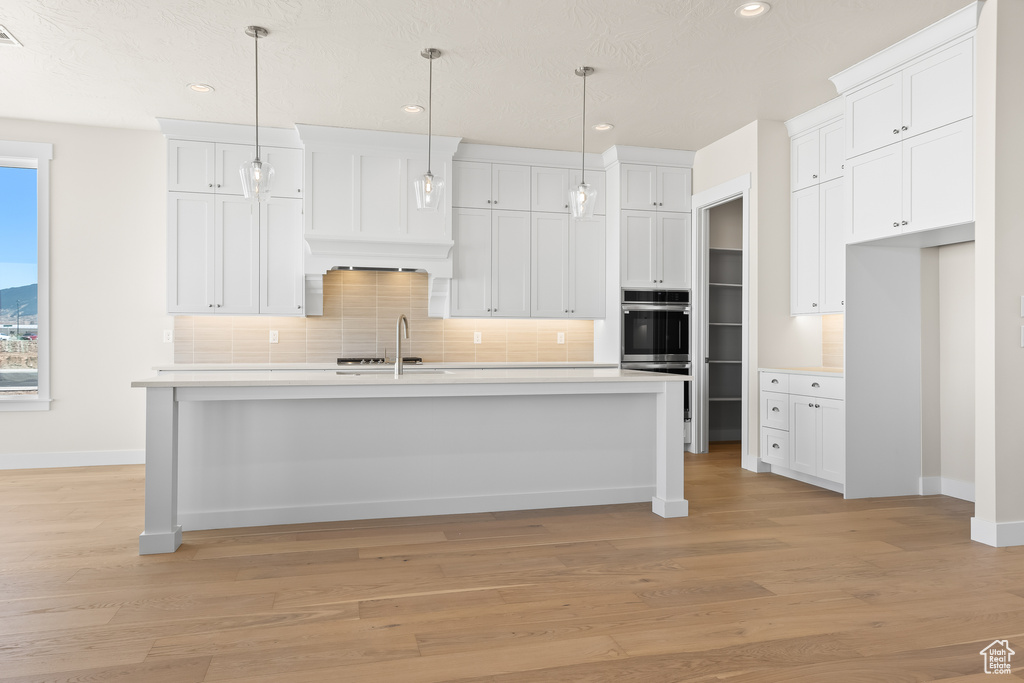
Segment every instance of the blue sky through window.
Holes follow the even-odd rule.
[[[0,166],[0,289],[35,284],[38,279],[37,254],[37,170],[32,168],[17,168]]]

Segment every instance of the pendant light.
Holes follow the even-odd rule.
[[[243,192],[245,198],[262,202],[266,202],[274,172],[273,166],[260,160],[258,105],[259,101],[258,86],[258,40],[268,35],[267,29],[257,26],[248,26],[245,30],[246,34],[254,39],[255,51],[255,92],[256,96],[255,119],[255,157],[253,161],[243,163],[240,168]]]
[[[583,113],[581,125],[582,129],[581,170],[581,181],[579,185],[569,190],[569,204],[574,218],[593,218],[597,194],[596,190],[586,183],[585,176],[586,98],[586,77],[594,73],[594,67],[583,66],[575,69],[575,74],[583,78]]]
[[[433,60],[441,56],[441,51],[435,48],[428,48],[421,51],[421,56],[429,61],[428,119],[428,145],[427,172],[414,182],[417,209],[425,211],[436,211],[443,201],[444,179],[434,176],[430,170],[431,160],[432,114],[432,66]]]

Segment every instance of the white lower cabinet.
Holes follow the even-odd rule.
[[[789,374],[784,371],[761,371],[761,443],[760,454],[762,461],[773,465],[773,471],[780,474],[799,473],[838,484],[845,483],[845,428],[844,381],[842,377],[825,375]]]

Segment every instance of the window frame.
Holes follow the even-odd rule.
[[[0,397],[0,412],[15,411],[49,411],[51,401],[50,390],[50,357],[49,284],[50,162],[53,157],[53,145],[49,143],[6,141],[0,140],[0,166],[36,169],[37,189],[37,265],[38,273],[37,294],[38,298],[37,361],[37,395],[32,397],[22,396],[7,398]]]

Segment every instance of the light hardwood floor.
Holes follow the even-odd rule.
[[[970,503],[941,496],[845,501],[839,495],[779,477],[742,471],[734,446],[686,461],[689,518],[661,520],[644,504],[186,533],[183,547],[173,555],[138,557],[136,544],[143,513],[143,470],[139,466],[0,472],[0,681],[108,681],[149,683],[330,681],[388,683],[458,681],[479,683],[736,681],[795,682],[986,680],[980,650],[995,639],[1008,639],[1024,663],[1024,548],[995,549],[969,541]]]

